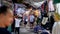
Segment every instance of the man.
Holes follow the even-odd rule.
[[[21,19],[17,17],[15,19],[15,33],[18,32],[18,34],[19,34],[20,25]]]
[[[0,34],[12,34],[7,30],[6,26],[7,27],[12,24],[13,20],[13,12],[12,11],[9,7],[4,5],[5,6],[1,6],[0,9]]]

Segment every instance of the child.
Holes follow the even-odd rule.
[[[29,17],[30,27],[32,29],[34,25],[35,19],[34,15],[32,13]]]
[[[28,21],[28,17],[26,13],[23,18],[24,24],[24,26],[25,28]]]

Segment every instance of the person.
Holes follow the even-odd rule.
[[[34,13],[35,19],[35,20],[38,26],[38,18],[40,14],[38,13],[40,13],[38,9],[35,9]]]
[[[41,11],[39,9],[38,12],[39,13],[37,19],[37,25],[42,22],[40,21],[42,20],[41,17]]]
[[[0,8],[0,34],[11,34],[7,29],[8,26],[12,24],[13,20],[13,12],[8,6],[2,5]]]
[[[32,6],[28,6],[27,8],[26,6],[26,12],[25,12],[27,15],[28,17],[29,15],[32,10]]]
[[[60,18],[59,14],[55,13],[54,16],[55,23],[54,24],[52,30],[52,34],[60,34]]]
[[[29,19],[29,15],[32,9],[31,5],[30,7],[29,5],[27,8],[26,6],[26,11],[23,15],[23,19],[24,25],[25,27],[27,23],[28,26],[29,22],[28,24]]]
[[[25,8],[21,8],[17,7],[19,8],[15,10],[17,11],[15,11],[17,15],[21,20],[20,26],[21,24],[22,26],[23,20],[23,15],[25,12]]]
[[[32,11],[29,17],[30,27],[31,29],[35,27],[32,26],[34,26],[35,18],[33,14],[33,13]]]
[[[55,22],[53,26],[52,33],[53,34],[60,34],[60,0],[53,0],[54,6],[55,4],[55,10],[56,8],[55,12],[54,17]]]
[[[18,34],[19,34],[20,31],[19,31],[20,27],[21,18],[20,20],[17,16],[15,19],[15,32],[18,32]]]
[[[49,34],[50,32],[42,27],[41,24],[40,22],[40,24],[35,26],[34,28],[34,32],[38,34]]]
[[[24,22],[24,27],[26,27],[28,21],[28,17],[27,14],[24,14],[23,20]]]

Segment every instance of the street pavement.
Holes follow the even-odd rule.
[[[20,28],[20,34],[34,34],[33,29],[30,29],[29,26],[23,27],[22,25]],[[17,34],[13,32],[12,34]]]
[[[20,30],[20,34],[34,34],[33,29],[30,29],[29,26],[25,26],[27,27],[21,27]]]

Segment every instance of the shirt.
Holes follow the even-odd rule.
[[[30,15],[30,22],[34,22],[34,18],[36,18],[32,15]]]
[[[24,16],[24,21],[28,22],[26,21],[28,21],[28,16]]]
[[[12,34],[5,28],[0,28],[0,34]]]
[[[15,27],[20,27],[20,23],[21,19],[19,19],[15,18]]]
[[[34,28],[34,32],[38,32],[40,30],[44,30],[44,28],[42,26],[38,25],[35,27]]]

